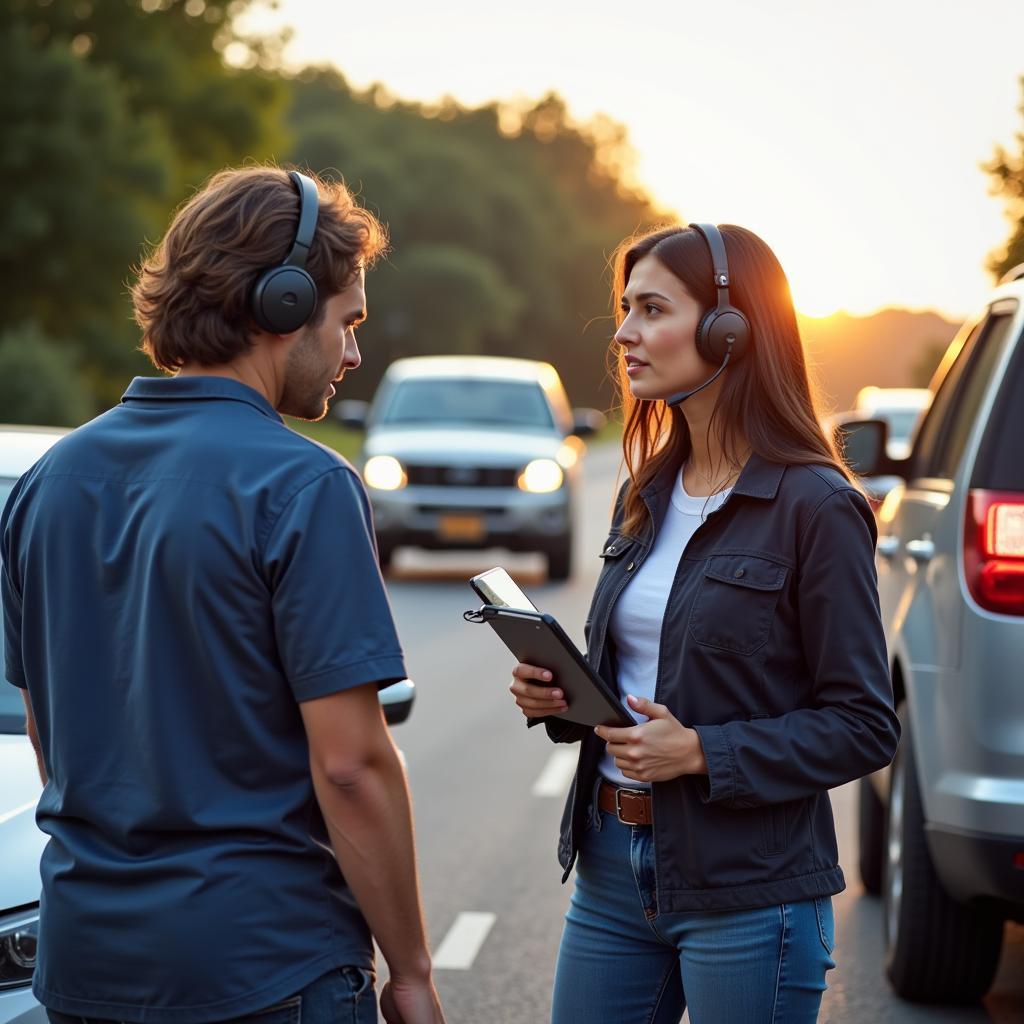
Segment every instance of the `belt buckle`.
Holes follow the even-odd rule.
[[[648,794],[643,790],[634,789],[623,787],[616,787],[615,796],[615,806],[617,818],[621,823],[628,824],[633,824],[635,823],[625,821],[622,816],[621,799],[622,793],[627,793],[633,795],[644,796]]]

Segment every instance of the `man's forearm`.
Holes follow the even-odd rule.
[[[332,780],[313,764],[313,781],[333,849],[343,873],[394,976],[425,977],[431,972],[421,908],[414,850],[411,804],[406,779],[395,750],[390,748],[348,778]]]

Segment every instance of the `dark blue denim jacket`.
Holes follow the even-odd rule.
[[[652,786],[658,912],[751,908],[833,894],[844,889],[828,790],[889,764],[899,737],[878,602],[874,552],[877,530],[867,500],[832,467],[775,464],[752,455],[725,503],[700,526],[683,553],[671,590],[663,622],[655,698],[700,735],[709,773],[656,783]],[[647,555],[677,479],[678,465],[668,468],[641,493],[651,518],[641,537],[621,534],[622,492],[600,557],[604,560],[587,623],[588,660],[606,680],[616,680],[615,654],[608,627],[614,603]],[[603,746],[591,729],[549,717],[545,726],[555,742],[581,741],[579,765],[563,818],[558,853],[567,878],[585,825]]]

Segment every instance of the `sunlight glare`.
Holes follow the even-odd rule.
[[[831,318],[841,312],[839,308],[831,304],[827,304],[817,305],[813,303],[809,304],[804,304],[799,302],[795,302],[796,311],[799,315],[809,319],[823,320]]]
[[[812,268],[798,268],[789,280],[794,306],[799,315],[814,319],[827,319],[844,310],[849,310],[851,296],[849,287],[844,291],[844,282],[849,282],[849,276],[843,275],[836,279],[827,274],[816,274]]]

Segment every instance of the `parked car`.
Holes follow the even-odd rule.
[[[892,459],[907,458],[913,433],[931,402],[932,393],[930,389],[908,388],[888,388],[869,386],[860,389],[856,397],[854,409],[834,414],[826,419],[823,425],[826,431],[837,432],[837,440],[841,449],[846,446],[845,426],[855,421],[872,419],[883,420],[888,426],[886,453]],[[872,508],[877,513],[886,495],[901,479],[893,474],[861,475],[861,480]]]
[[[35,964],[38,935],[40,882],[39,861],[46,838],[35,826],[34,812],[41,788],[35,757],[25,733],[22,697],[15,687],[4,684],[0,697],[0,1023],[47,1024],[47,1016],[32,995],[30,987]]]
[[[901,478],[890,473],[871,475],[863,473],[859,467],[857,453],[850,448],[854,441],[849,430],[851,424],[875,419],[867,414],[853,411],[843,411],[827,417],[822,422],[824,432],[833,434],[838,448],[851,468],[858,473],[859,482],[863,487],[870,506],[877,517],[878,513],[887,494],[900,482]],[[887,454],[891,449],[886,444]]]
[[[40,889],[39,860],[47,838],[36,826],[34,810],[42,789],[34,752],[27,737],[22,691],[0,678],[0,1024],[48,1024],[47,1015],[30,991],[38,938]],[[4,505],[18,478],[68,431],[57,428],[27,427],[0,425],[0,510]],[[414,684],[406,679],[379,691],[387,722],[394,724],[408,717],[414,700]],[[0,628],[0,673],[4,664],[4,635]]]
[[[869,386],[860,389],[856,397],[853,411],[867,418],[884,420],[888,426],[887,454],[892,458],[906,458],[909,453],[911,440],[915,429],[931,402],[932,392],[927,388],[897,388]]]
[[[479,549],[497,546],[516,551],[541,551],[547,558],[549,579],[564,580],[571,574],[573,541],[573,504],[584,437],[593,434],[605,422],[601,413],[589,409],[571,410],[559,376],[550,364],[531,360],[481,356],[430,356],[398,359],[387,369],[371,405],[350,401],[338,403],[336,415],[348,426],[367,430],[359,464],[372,502],[381,564],[387,568],[397,546],[411,545],[429,549]]]
[[[971,1002],[987,991],[999,960],[1005,918],[1024,920],[1024,460],[1019,453],[1024,430],[1024,264],[1002,280],[979,315],[967,322],[949,347],[932,384],[934,398],[906,458],[893,460],[885,452],[888,425],[879,419],[847,423],[848,446],[863,472],[889,472],[901,478],[879,509],[878,569],[880,602],[903,736],[892,767],[860,782],[859,868],[866,890],[884,896],[886,972],[897,993],[912,1000]]]
[[[47,837],[35,826],[34,809],[42,789],[34,752],[26,735],[23,699],[20,690],[0,679],[0,1024],[48,1024],[45,1012],[32,995],[30,986],[35,963],[38,937],[40,885],[39,860]],[[68,431],[58,428],[0,426],[0,510],[20,476]],[[0,628],[0,673],[3,665],[3,632]]]

